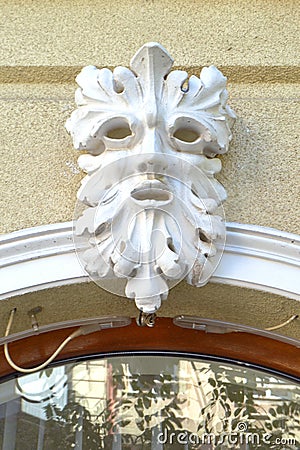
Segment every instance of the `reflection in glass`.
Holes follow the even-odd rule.
[[[136,355],[111,357],[67,364],[4,382],[0,386],[0,450],[61,450],[74,449],[81,450],[110,449],[114,450],[133,449],[165,450],[170,449],[242,449],[299,449],[300,435],[300,386],[289,379],[238,364],[189,358],[183,355],[178,356]]]

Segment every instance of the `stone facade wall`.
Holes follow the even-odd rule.
[[[222,157],[223,170],[218,179],[226,186],[228,194],[225,210],[227,221],[251,223],[299,233],[299,151],[298,138],[300,77],[297,39],[299,39],[299,10],[297,1],[263,0],[246,1],[214,0],[206,2],[198,0],[119,0],[114,2],[73,0],[52,1],[26,0],[1,1],[0,105],[1,125],[1,227],[0,232],[4,233],[37,225],[72,220],[78,186],[83,175],[76,165],[78,155],[73,149],[71,140],[64,128],[65,121],[74,107],[75,76],[84,65],[93,64],[99,67],[107,66],[126,65],[139,47],[147,41],[159,41],[175,59],[174,66],[198,75],[202,66],[214,64],[228,76],[229,103],[238,115],[230,152]]]

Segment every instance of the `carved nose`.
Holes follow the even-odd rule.
[[[145,156],[146,161],[150,164],[157,162],[158,158],[158,156],[162,155],[163,151],[162,150],[162,143],[159,135],[157,130],[155,129],[150,129],[152,130],[148,130],[147,134],[145,136],[143,143],[143,149],[142,151]]]

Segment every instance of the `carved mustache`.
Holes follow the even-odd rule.
[[[86,178],[78,194],[78,199],[88,206],[106,205],[117,197],[124,201],[127,197],[139,202],[151,201],[158,204],[169,203],[177,196],[181,198],[189,192],[193,193],[192,202],[198,207],[206,205],[208,214],[213,212],[224,199],[225,192],[221,184],[212,177],[218,169],[219,160],[203,161],[203,167],[195,166],[180,158],[168,155],[157,155],[153,164],[146,164],[144,155],[135,155],[119,159],[109,164],[103,165]]]

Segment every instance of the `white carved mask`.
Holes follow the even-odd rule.
[[[145,313],[152,313],[160,307],[161,300],[166,298],[170,287],[184,279],[196,286],[202,286],[208,281],[220,259],[225,238],[225,227],[221,204],[227,198],[224,188],[213,176],[221,170],[221,161],[214,156],[227,152],[231,136],[230,128],[236,116],[227,105],[226,79],[215,66],[203,69],[199,78],[178,70],[171,71],[173,60],[162,46],[156,43],[148,43],[141,48],[131,61],[130,69],[118,66],[113,72],[105,68],[100,70],[92,66],[85,67],[77,77],[79,88],[76,92],[77,110],[73,112],[66,125],[73,138],[75,148],[90,153],[79,156],[79,165],[87,174],[78,193],[79,204],[77,208],[74,234],[78,255],[86,271],[99,285],[111,291],[134,299],[138,308]]]

